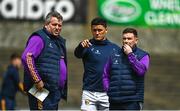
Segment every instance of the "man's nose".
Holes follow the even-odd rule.
[[[56,27],[56,29],[59,29],[60,28],[57,24]]]
[[[128,41],[128,39],[126,39],[123,41],[127,43]]]
[[[130,43],[128,41],[128,40],[129,39],[125,39],[123,42],[126,44]]]
[[[99,31],[94,32],[97,34],[99,34]]]

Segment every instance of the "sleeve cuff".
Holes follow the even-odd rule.
[[[135,61],[136,61],[136,57],[134,53],[132,52],[128,54],[128,58],[131,64],[132,63]]]
[[[133,57],[135,57],[135,54],[132,52],[128,54],[128,58]]]

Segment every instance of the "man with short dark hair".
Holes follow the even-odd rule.
[[[29,38],[25,49],[22,56],[22,60],[25,68],[24,73],[24,80],[26,87],[26,91],[28,91],[34,85],[38,90],[42,90],[42,87],[46,89],[50,92],[46,99],[43,102],[39,100],[33,96],[29,94],[28,93],[29,102],[29,106],[31,110],[35,110],[39,109],[46,110],[57,110],[58,108],[58,104],[61,98],[66,99],[67,99],[67,60],[66,54],[65,39],[64,39],[60,36],[61,28],[62,30],[63,17],[58,12],[54,11],[48,13],[45,19],[45,23],[43,29],[41,29],[33,33]]]
[[[83,60],[84,68],[83,87],[82,101],[81,106],[81,110],[86,111],[92,111],[101,110],[105,111],[109,110],[109,104],[108,97],[106,92],[108,87],[108,78],[106,73],[103,73],[104,70],[107,70],[105,66],[105,64],[111,54],[112,50],[116,50],[117,46],[111,42],[106,38],[107,30],[107,25],[105,20],[101,18],[94,18],[91,22],[91,30],[93,37],[92,39],[86,39],[81,42],[76,48],[74,53],[77,58],[81,58]]]
[[[123,32],[122,42],[123,44],[122,49],[119,48],[119,51],[113,53],[112,57],[111,58],[107,64],[107,67],[109,67],[110,76],[110,84],[108,92],[110,104],[110,110],[138,110],[142,109],[144,98],[144,78],[149,66],[149,54],[145,51],[137,47],[138,40],[138,36],[137,31],[133,28],[126,28]]]
[[[17,91],[19,90],[23,92],[24,90],[23,84],[21,81],[20,83],[19,70],[21,67],[21,58],[18,54],[14,53],[13,53],[10,58],[10,64],[7,69],[8,70],[4,73],[3,78],[3,80],[1,92],[1,104],[0,109],[3,110],[14,110],[15,108],[16,103],[15,99]]]

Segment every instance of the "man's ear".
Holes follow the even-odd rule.
[[[44,26],[47,30],[48,28],[47,24],[46,23]]]
[[[136,39],[135,43],[137,44],[139,39],[136,37]]]
[[[44,27],[47,28],[48,28],[48,24],[50,23],[46,22],[45,21]]]

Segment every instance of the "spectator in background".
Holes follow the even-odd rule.
[[[76,48],[74,52],[74,53],[77,58],[81,58],[83,60],[84,68],[83,87],[81,110],[86,111],[94,111],[98,110],[107,111],[109,110],[109,103],[107,93],[107,88],[108,84],[107,75],[102,71],[106,70],[105,64],[111,54],[112,50],[114,50],[119,47],[117,46],[106,38],[107,30],[107,24],[105,20],[101,18],[94,18],[91,22],[91,30],[93,37],[93,38],[89,40],[90,39],[83,40]]]
[[[62,30],[63,17],[58,12],[54,11],[48,13],[45,19],[45,23],[43,28],[33,33],[32,34],[29,38],[27,42],[27,44],[22,56],[22,59],[24,67],[24,79],[25,87],[26,91],[27,91],[35,85],[35,86],[38,90],[42,90],[42,88],[45,88],[50,92],[46,99],[43,102],[39,100],[30,94],[28,92],[29,106],[31,110],[37,110],[39,110],[37,109],[46,110],[57,110],[58,108],[58,104],[61,98],[67,99],[67,66],[65,40],[60,36],[61,28]]]
[[[15,103],[16,92],[19,90],[23,92],[24,90],[22,82],[20,82],[19,73],[19,69],[20,69],[22,64],[21,63],[21,57],[17,54],[15,53],[11,55],[10,60],[10,64],[7,69],[8,70],[4,73],[3,78],[3,80],[1,92],[1,110],[13,110],[15,109],[16,101]]]
[[[141,110],[143,105],[144,97],[144,83],[145,73],[147,72],[149,65],[149,54],[141,49],[137,47],[138,39],[138,35],[136,30],[132,28],[126,28],[123,32],[122,37],[122,41],[123,45],[122,49],[121,49],[113,54],[106,67],[109,67],[110,70],[106,72],[109,73],[110,71],[110,84],[108,92],[110,103],[110,110]]]

